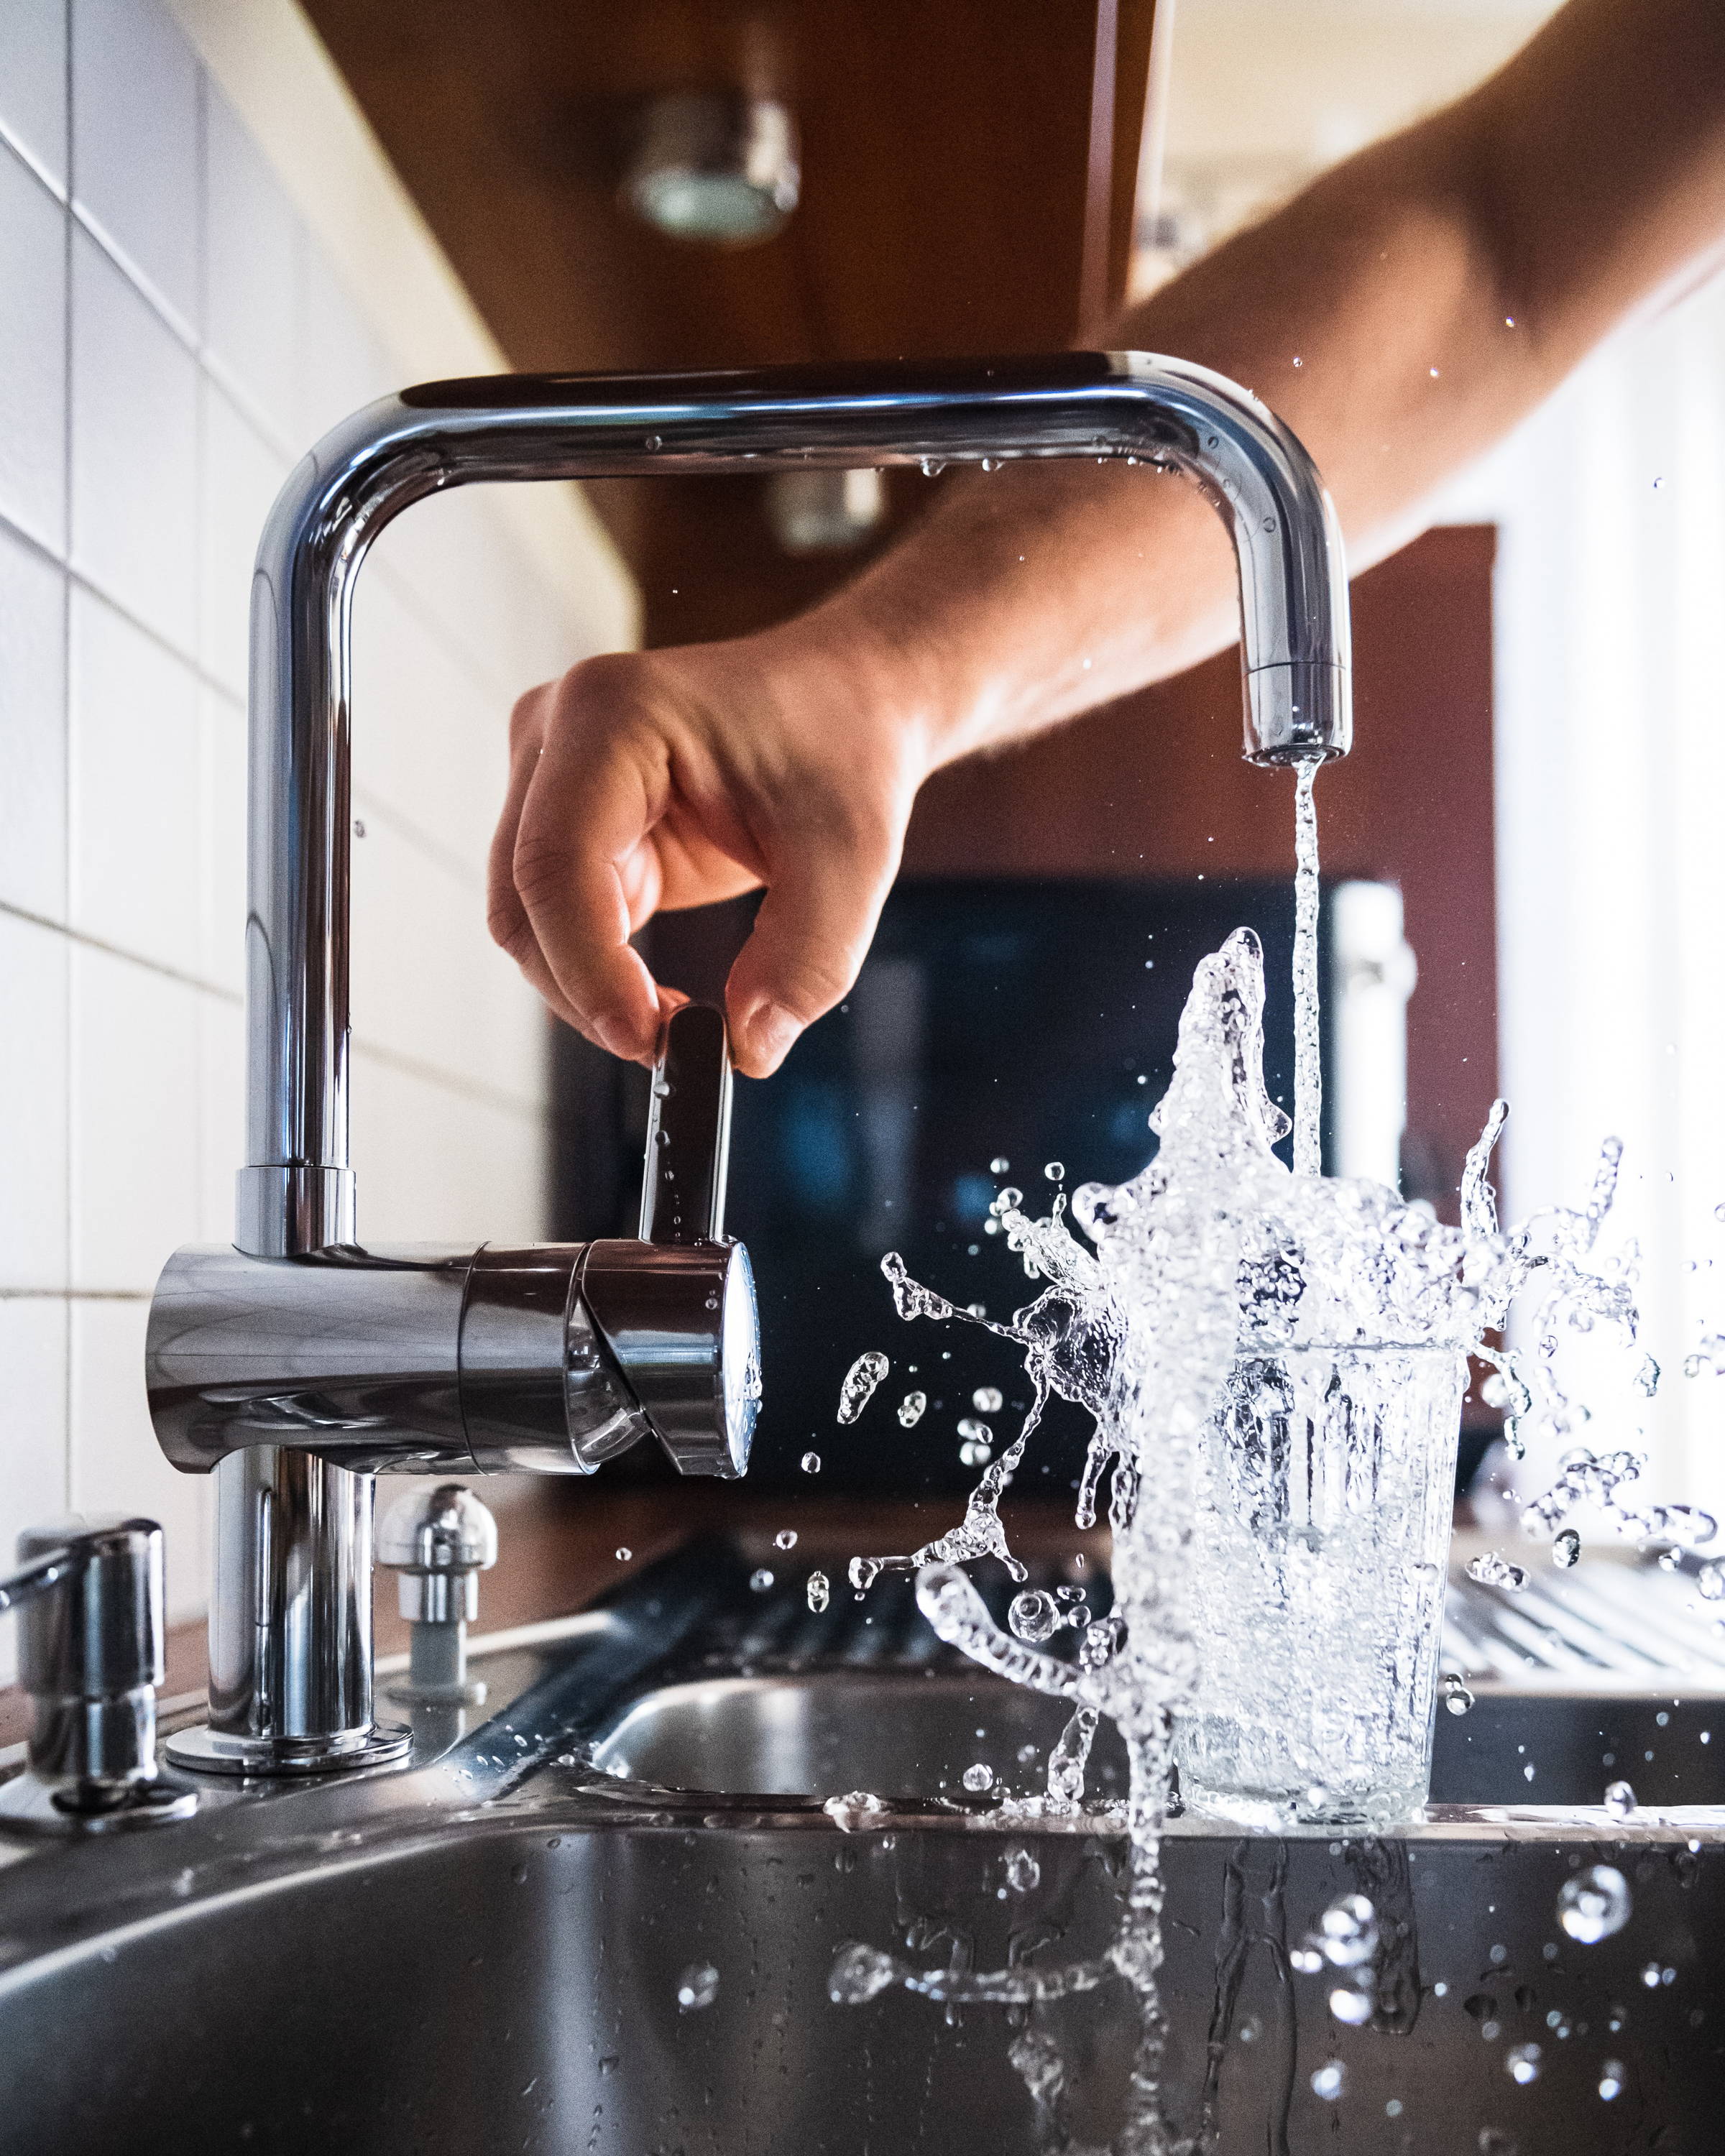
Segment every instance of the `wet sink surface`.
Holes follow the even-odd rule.
[[[1019,2156],[1048,2145],[1009,2053],[1015,2030],[999,2006],[956,2011],[898,1991],[840,2008],[826,1994],[834,1952],[853,1940],[893,1949],[921,1968],[1055,1965],[1101,1951],[1121,1910],[1123,1845],[1112,1833],[1004,1828],[956,1779],[978,1758],[1017,1789],[1038,1788],[1060,1709],[969,1673],[877,1622],[858,1662],[839,1630],[816,1640],[793,1609],[750,1607],[708,1556],[685,1578],[663,1569],[582,1632],[492,1661],[493,1719],[413,1772],[211,1804],[192,1825],[81,1851],[76,1875],[34,1857],[0,1870],[0,2150],[106,2149],[579,2150],[607,2156],[894,2156],[913,2149]],[[1577,2150],[1712,2148],[1725,2019],[1725,1830],[1710,1817],[1541,1814],[1525,1806],[1597,1801],[1604,1751],[1654,1751],[1630,1776],[1645,1800],[1690,1808],[1719,1795],[1701,1705],[1673,1709],[1666,1697],[1512,1700],[1484,1693],[1471,1716],[1440,1719],[1440,1773],[1461,1802],[1523,1806],[1519,1820],[1452,1815],[1409,1835],[1364,1841],[1241,1837],[1183,1820],[1167,1842],[1170,2108],[1219,2152]],[[1344,2029],[1328,2013],[1326,1979],[1292,1973],[1286,1954],[1337,1892],[1369,1893],[1392,1935],[1374,2025]],[[1136,2028],[1122,1986],[1107,1985],[1039,2015],[1067,2050],[1074,2143],[1105,2141],[1117,2116]],[[1557,1892],[1576,1868],[1605,1860],[1630,1881],[1635,1914],[1617,1938],[1583,1948],[1556,1924]],[[819,1807],[822,1794],[861,1787],[901,1799],[870,1832],[842,1833]],[[1314,2095],[1311,2076],[1333,2061],[1346,2069],[1337,2103]],[[1622,2060],[1627,2086],[1609,2105],[1598,2094],[1604,2061]],[[1505,2060],[1538,2043],[1538,2078],[1519,2086]],[[1040,1876],[1014,1892],[1005,1859],[1026,1849]],[[711,1969],[711,2003],[686,2010],[677,1994]]]

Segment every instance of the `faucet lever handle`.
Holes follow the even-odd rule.
[[[641,1240],[665,1245],[722,1239],[731,1122],[732,1068],[724,1014],[712,1004],[689,1003],[672,1012],[664,1023],[654,1071],[639,1229]]]

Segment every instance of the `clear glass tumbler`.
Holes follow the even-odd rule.
[[[1385,1825],[1415,1815],[1427,1798],[1461,1403],[1466,1380],[1466,1359],[1451,1348],[1374,1345],[1366,1348],[1305,1347],[1241,1357],[1201,1445],[1191,1599],[1199,1676],[1193,1707],[1174,1731],[1183,1799],[1194,1809],[1252,1825]]]

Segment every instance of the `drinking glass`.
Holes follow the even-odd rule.
[[[1183,1801],[1194,1809],[1255,1826],[1385,1825],[1417,1814],[1427,1796],[1465,1357],[1450,1347],[1310,1345],[1240,1357],[1200,1445],[1191,1599],[1199,1676],[1192,1709],[1175,1727]]]

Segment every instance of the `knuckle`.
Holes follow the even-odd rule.
[[[562,848],[545,841],[530,839],[517,842],[511,865],[514,894],[527,914],[555,901],[568,890],[570,868]]]
[[[509,956],[519,962],[532,940],[529,921],[514,893],[493,896],[487,907],[487,928],[493,942]]]
[[[774,998],[808,1024],[835,1005],[853,985],[857,968],[850,961],[848,953],[815,951],[803,952],[787,968],[774,992]]]

